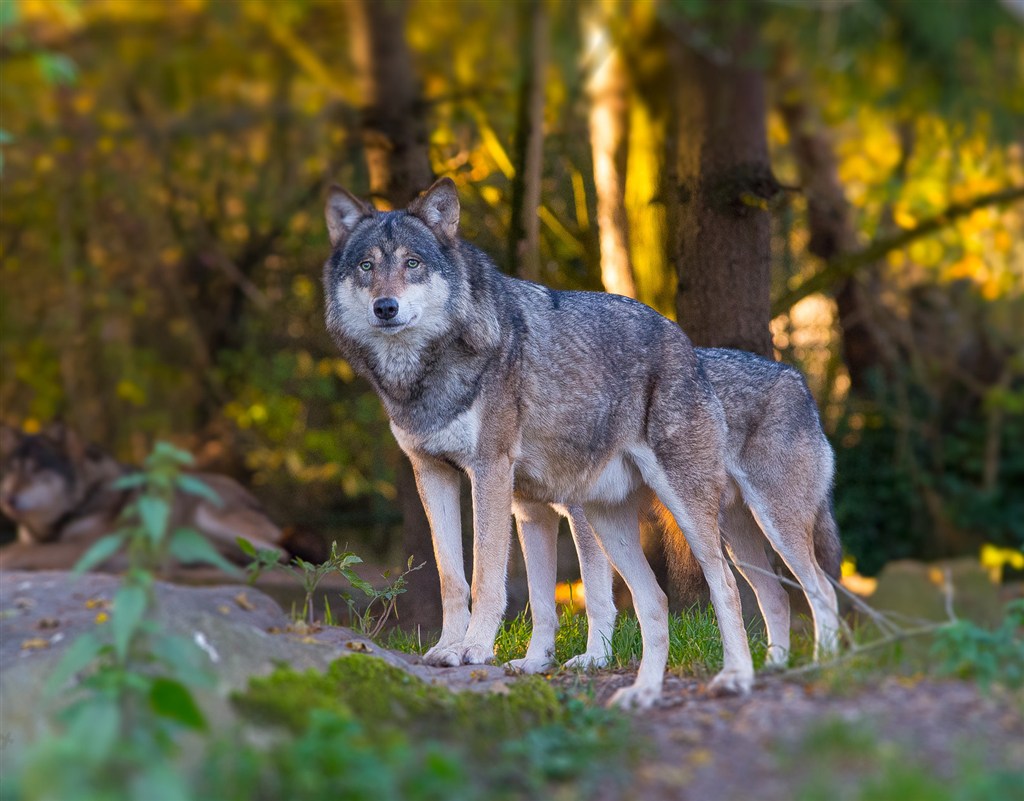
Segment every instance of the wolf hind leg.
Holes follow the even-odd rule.
[[[587,504],[584,509],[586,518],[592,526],[597,539],[612,565],[620,574],[630,591],[643,637],[643,650],[641,662],[634,684],[617,691],[609,701],[609,705],[627,708],[645,708],[654,703],[660,695],[668,656],[668,608],[667,597],[661,589],[641,547],[639,532],[639,511],[636,493],[622,503],[614,506],[599,504]]]
[[[558,621],[555,603],[555,588],[557,576],[556,550],[559,521],[559,513],[545,504],[516,502],[513,506],[519,538],[526,564],[532,631],[530,641],[524,658],[510,661],[508,666],[525,673],[537,673],[547,670],[555,665],[554,650]]]
[[[568,519],[579,561],[585,595],[588,632],[586,651],[566,661],[565,668],[584,669],[607,666],[611,659],[611,642],[617,614],[613,596],[613,572],[607,556],[600,545],[582,507],[574,506],[561,510]]]
[[[790,649],[790,608],[789,597],[776,576],[765,551],[766,540],[750,512],[737,496],[721,510],[720,517],[721,532],[725,546],[737,569],[753,590],[765,624],[768,645],[765,666],[771,668],[779,668],[787,666]]]
[[[723,643],[724,662],[722,671],[711,680],[710,689],[716,693],[745,694],[752,688],[754,672],[747,636],[742,616],[738,587],[724,556],[718,521],[720,502],[725,485],[725,472],[712,454],[707,453],[705,464],[701,464],[701,451],[697,448],[690,449],[684,454],[666,445],[657,452],[650,450],[639,451],[633,456],[646,482],[674,517],[707,580]]]
[[[817,505],[812,505],[808,514],[802,514],[798,503],[781,488],[764,481],[755,483],[746,476],[738,480],[745,501],[763,533],[801,586],[812,611],[815,639],[815,659],[834,653],[838,647],[839,622],[837,597],[828,577],[819,565],[814,555],[813,526]]]

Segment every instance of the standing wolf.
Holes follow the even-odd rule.
[[[768,643],[767,666],[785,666],[789,653],[790,599],[777,579],[764,549],[769,542],[804,590],[813,614],[816,654],[828,653],[836,647],[838,617],[836,596],[828,578],[838,578],[842,549],[832,512],[831,493],[835,458],[823,432],[815,403],[800,373],[792,367],[736,350],[696,348],[697,358],[723,405],[727,423],[726,464],[729,477],[719,516],[723,542],[742,575],[751,586],[765,622]],[[530,520],[518,519],[520,537],[527,564],[533,632],[526,657],[511,664],[524,672],[536,672],[552,668],[557,615],[553,598],[555,583],[555,545],[559,520],[552,510],[538,509]],[[574,668],[606,665],[616,613],[612,597],[611,570],[580,507],[566,509],[579,557],[587,601],[588,639],[586,652],[569,661]],[[678,535],[667,520],[664,529],[670,538]]]
[[[460,205],[451,179],[441,179],[404,211],[378,212],[343,190],[334,188],[326,205],[326,218],[333,250],[324,270],[327,326],[347,361],[371,382],[384,404],[397,440],[411,460],[432,531],[441,584],[444,616],[441,639],[426,655],[432,664],[482,663],[493,656],[494,639],[506,605],[505,581],[512,512],[525,521],[545,507],[581,506],[609,560],[630,589],[644,639],[643,657],[634,685],[618,691],[612,702],[624,706],[649,706],[660,694],[668,651],[667,599],[640,549],[638,508],[649,487],[677,521],[706,577],[723,638],[724,667],[711,684],[718,691],[745,692],[752,686],[753,670],[735,582],[724,558],[718,527],[719,501],[726,486],[724,416],[722,406],[696,359],[691,343],[677,325],[635,300],[599,293],[557,291],[502,275],[482,252],[458,238]],[[471,478],[474,522],[472,613],[462,565],[458,470]]]

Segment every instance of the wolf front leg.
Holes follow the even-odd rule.
[[[442,596],[442,632],[438,643],[425,654],[427,664],[440,665],[461,665],[461,646],[470,621],[469,600],[469,587],[466,580],[463,558],[460,503],[460,473],[443,462],[409,453],[421,499],[429,521]]]
[[[481,664],[493,660],[495,638],[505,610],[507,600],[506,579],[509,552],[513,478],[512,461],[506,453],[480,459],[468,470],[471,478],[474,521],[474,549],[472,587],[472,612],[462,651],[462,662],[466,664]]]
[[[554,653],[556,632],[558,625],[557,611],[554,597],[557,576],[556,551],[559,521],[559,514],[548,505],[537,503],[516,502],[513,509],[526,565],[529,593],[529,601],[532,623],[532,633],[525,657],[509,662],[512,668],[527,673],[538,673],[549,669],[555,665]]]
[[[607,557],[598,542],[582,508],[578,505],[562,509],[562,513],[568,518],[579,561],[585,596],[588,625],[587,651],[566,661],[566,668],[583,668],[604,667],[609,663],[612,655],[612,638],[617,614],[613,596],[613,571]]]

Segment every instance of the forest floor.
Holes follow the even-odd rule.
[[[858,677],[845,686],[762,674],[751,696],[718,698],[707,695],[704,681],[668,676],[664,696],[655,708],[633,716],[640,752],[623,790],[609,791],[606,798],[661,799],[792,801],[799,799],[941,800],[947,798],[1010,799],[1024,783],[1024,697],[1004,691],[983,691],[971,681],[892,676]],[[622,671],[592,677],[598,702],[633,679]],[[569,685],[579,680],[570,677],[562,681]]]

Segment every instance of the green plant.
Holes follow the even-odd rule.
[[[48,680],[47,691],[51,698],[75,676],[81,677],[72,689],[72,699],[56,715],[57,736],[41,740],[29,756],[21,781],[25,797],[103,799],[155,797],[184,799],[188,795],[185,783],[168,761],[177,751],[174,735],[181,730],[204,731],[207,722],[188,688],[212,682],[205,668],[205,655],[190,640],[167,633],[151,620],[155,598],[155,572],[172,557],[184,562],[206,562],[236,572],[197,531],[181,528],[169,532],[171,506],[175,491],[187,492],[219,504],[219,499],[203,482],[181,471],[193,463],[189,454],[161,441],[146,460],[142,471],[119,479],[119,487],[139,491],[122,513],[120,529],[95,543],[75,567],[79,574],[123,549],[130,564],[113,599],[109,627],[82,635],[71,645]]]
[[[426,563],[422,561],[419,565],[413,566],[414,557],[410,555],[405,570],[381,588],[377,588],[359,577],[351,570],[343,571],[345,576],[353,586],[360,590],[370,599],[361,612],[354,600],[347,593],[342,596],[348,607],[351,624],[359,632],[372,639],[377,638],[392,615],[397,615],[397,602],[400,595],[406,592],[406,587],[408,574],[422,569]],[[386,579],[390,579],[391,571],[387,570],[382,576]],[[380,608],[379,613],[375,611],[379,604]]]
[[[1016,688],[1024,685],[1024,599],[1017,599],[1007,605],[1005,617],[1000,626],[991,631],[964,619],[940,629],[936,632],[932,653],[937,658],[940,673],[974,679],[984,687],[997,683]]]

